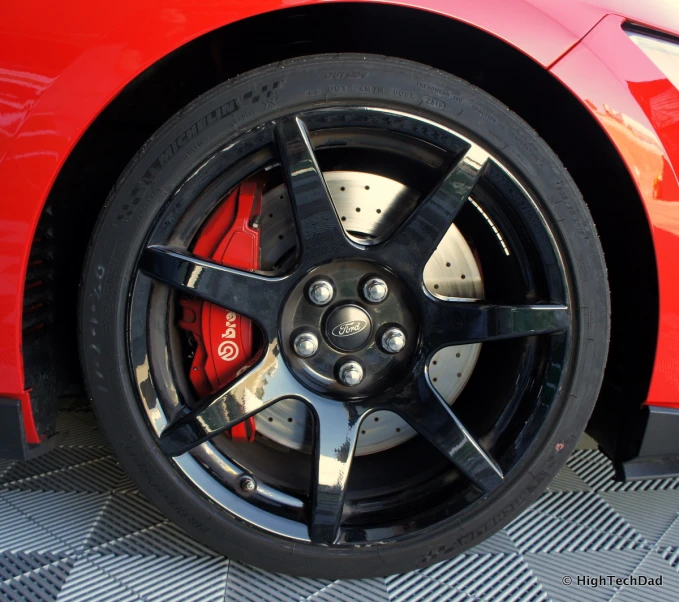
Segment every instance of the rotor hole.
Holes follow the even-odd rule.
[[[346,216],[342,216],[341,219],[342,221],[346,221],[347,217],[346,219]]]
[[[459,358],[461,357],[461,355],[458,351],[458,353],[456,353],[456,357]]]
[[[395,430],[398,434],[399,432],[400,434],[401,430],[400,428],[396,428]]]
[[[273,422],[273,417],[268,417],[268,421],[271,422]]]
[[[365,190],[370,190],[370,186],[368,185],[366,185],[365,188]]]
[[[356,207],[356,212],[360,212],[361,210],[361,208],[360,207]]]
[[[340,189],[343,193],[346,189],[343,185]]]
[[[435,289],[439,289],[439,285],[437,284],[435,284],[434,287]]]
[[[282,234],[278,236],[279,240],[283,240],[284,236]]]
[[[269,218],[273,218],[273,214],[271,212],[269,215]]]
[[[446,265],[446,267],[451,267],[451,263],[449,262],[447,262]]]
[[[377,422],[379,421],[379,417],[374,417],[374,421]]]
[[[435,359],[432,363],[433,365],[437,365],[437,361]]]
[[[287,421],[290,423],[294,422],[293,421],[293,418],[292,417],[288,417]]]
[[[458,379],[459,378],[463,375],[462,374],[458,372],[457,375]]]
[[[464,279],[462,280],[466,279],[466,275],[464,274],[462,274],[461,277],[461,279]]]
[[[364,431],[363,429],[361,432],[362,435],[365,435],[366,433],[365,429]]]
[[[376,213],[381,214],[382,210],[378,208],[376,211]]]
[[[435,377],[431,380],[433,380],[433,382],[437,382],[437,378]]]

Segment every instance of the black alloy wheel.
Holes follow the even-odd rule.
[[[223,84],[191,104],[154,135],[128,167],[106,203],[92,241],[81,296],[82,363],[94,407],[113,448],[142,491],[193,536],[228,556],[273,570],[328,578],[372,576],[407,570],[455,555],[504,526],[540,494],[567,458],[582,433],[600,387],[608,346],[609,304],[605,265],[593,223],[575,184],[551,151],[526,124],[495,100],[461,80],[417,64],[381,57],[341,55],[311,57],[265,67]],[[190,373],[197,350],[195,336],[181,327],[185,303],[213,304],[253,321],[252,354],[230,382],[208,394],[198,392]],[[259,236],[258,269],[239,269],[196,253],[198,243],[224,204],[246,190],[255,190],[256,210],[249,225]],[[231,436],[231,429],[248,421],[254,431],[247,441]]]

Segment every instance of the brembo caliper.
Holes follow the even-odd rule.
[[[251,320],[227,309],[195,298],[184,298],[179,301],[183,312],[178,325],[192,334],[196,345],[190,371],[190,379],[197,393],[202,397],[207,397],[222,390],[251,365],[256,354],[253,348],[253,325]],[[208,220],[200,233],[192,252],[197,256],[226,266],[244,270],[258,270],[260,263],[260,236],[258,221],[261,210],[261,190],[257,184],[248,182],[240,185],[218,208]],[[250,418],[229,429],[232,439],[253,441],[255,436],[255,418]]]

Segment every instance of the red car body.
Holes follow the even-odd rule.
[[[0,206],[0,396],[20,400],[26,441],[36,445],[43,438],[34,421],[30,390],[26,390],[22,354],[22,313],[25,279],[36,227],[57,176],[78,143],[105,108],[134,80],[169,54],[197,38],[256,15],[294,8],[333,4],[316,0],[255,0],[247,3],[234,0],[123,0],[113,3],[56,3],[40,0],[32,3],[6,2],[0,12],[0,180],[2,195]],[[645,403],[679,409],[679,180],[679,91],[626,33],[622,24],[630,23],[672,36],[679,36],[679,10],[668,1],[604,0],[415,0],[390,3],[470,25],[517,49],[559,81],[591,113],[628,170],[645,213],[654,248],[659,300],[655,358]],[[387,8],[387,3],[368,1],[363,4]],[[611,219],[615,219],[615,204],[611,200]]]

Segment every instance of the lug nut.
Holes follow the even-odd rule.
[[[298,335],[294,340],[293,345],[296,354],[300,357],[307,358],[313,356],[318,349],[318,338],[313,333],[307,332]]]
[[[366,300],[372,303],[380,303],[387,297],[388,291],[387,284],[381,279],[377,278],[369,279],[364,286],[363,291]]]
[[[256,481],[252,477],[248,476],[242,476],[239,482],[240,488],[244,491],[250,493],[256,490],[257,486]]]
[[[404,333],[401,329],[393,327],[387,330],[383,335],[381,339],[381,346],[384,351],[391,354],[395,354],[401,351],[406,346],[406,338]]]
[[[361,365],[354,361],[349,361],[341,366],[339,370],[339,379],[345,386],[356,386],[362,381],[364,374]]]
[[[309,300],[316,305],[322,306],[327,304],[332,300],[334,293],[333,287],[331,283],[325,280],[320,280],[313,283],[309,288]]]

